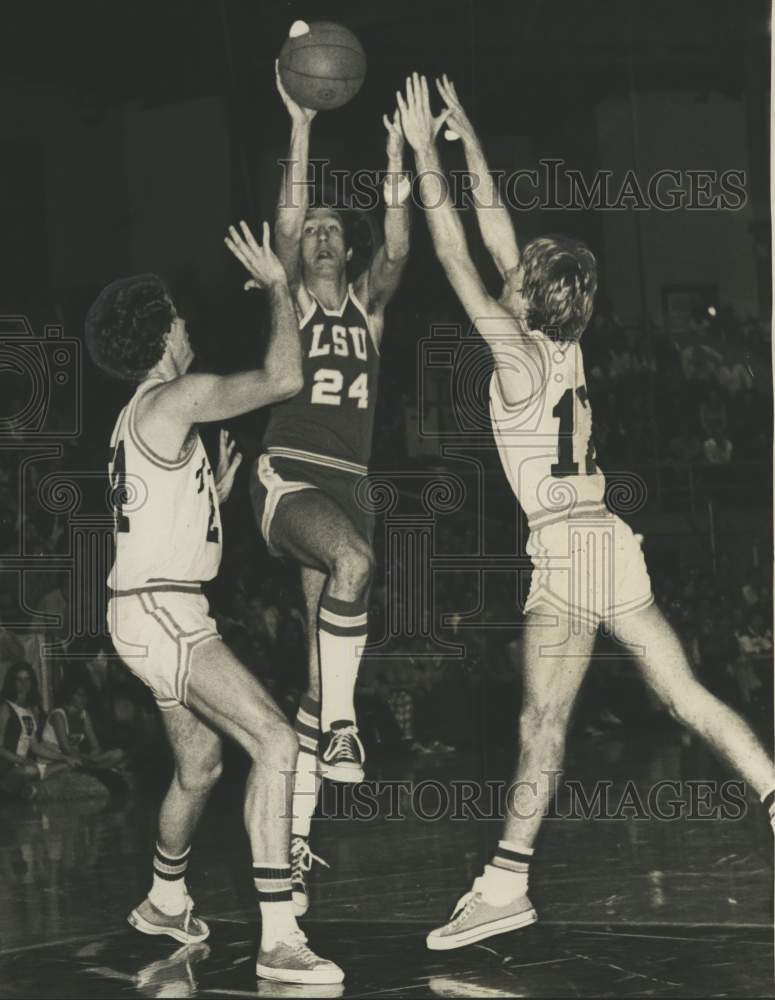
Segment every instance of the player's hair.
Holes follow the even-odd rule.
[[[86,343],[93,360],[101,368],[118,378],[131,381],[140,381],[164,354],[166,338],[176,314],[168,290],[161,278],[149,273],[118,279],[104,288],[88,311],[85,322]]]
[[[538,329],[557,340],[565,342],[578,340],[586,328],[592,315],[594,297],[597,287],[597,267],[594,255],[584,243],[564,236],[550,235],[534,239],[525,246],[522,256],[523,278],[522,293],[528,308],[527,319],[531,329]]]

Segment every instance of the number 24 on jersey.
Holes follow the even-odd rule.
[[[311,397],[311,403],[316,404],[339,406],[342,400],[344,377],[340,370],[322,368],[314,373]],[[366,409],[368,405],[368,377],[366,372],[362,372],[353,381],[347,389],[347,397],[356,400],[358,409]]]

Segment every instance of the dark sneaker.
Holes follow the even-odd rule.
[[[286,983],[307,984],[336,984],[344,981],[344,971],[334,963],[319,957],[308,946],[306,937],[299,929],[285,939],[277,943],[272,949],[260,949],[256,966],[256,975],[262,978]]]
[[[432,950],[449,950],[478,942],[492,936],[521,928],[533,923],[537,920],[537,915],[526,895],[519,896],[514,900],[502,906],[495,906],[485,900],[475,881],[473,890],[462,897],[458,902],[448,923],[431,931],[426,938],[426,946]]]
[[[160,910],[146,897],[129,915],[127,919],[131,926],[144,934],[153,935],[167,935],[183,944],[194,944],[205,940],[209,935],[209,928],[205,922],[193,915],[193,902],[188,896],[186,908],[180,914],[168,915]]]
[[[321,735],[319,756],[322,775],[330,780],[341,782],[357,783],[364,780],[364,768],[365,752],[358,733],[358,729],[353,722],[346,720],[332,722],[331,729]]]
[[[309,895],[306,883],[306,875],[310,871],[313,861],[317,862],[328,868],[328,863],[313,853],[306,838],[299,836],[293,836],[291,842],[291,874],[293,910],[296,917],[304,916],[309,908]]]

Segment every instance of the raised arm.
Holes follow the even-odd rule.
[[[453,83],[446,75],[436,81],[436,85],[449,113],[446,123],[449,129],[463,141],[467,167],[473,181],[471,189],[478,222],[484,243],[491,255],[502,277],[519,267],[520,257],[513,224],[508,211],[501,201],[488,166],[478,135],[460,103]]]
[[[415,75],[407,83],[406,100],[399,94],[399,105],[405,137],[414,150],[420,181],[420,191],[435,251],[448,278],[472,322],[492,349],[498,373],[500,388],[506,402],[514,406],[525,402],[534,390],[531,374],[535,367],[532,358],[526,360],[524,352],[532,356],[536,350],[525,326],[495,300],[487,291],[470,257],[462,225],[450,202],[448,185],[442,171],[434,140],[446,114],[434,119],[431,114],[426,80]]]
[[[277,62],[275,68],[277,88],[291,118],[291,136],[288,158],[282,162],[283,174],[275,222],[275,242],[277,254],[285,269],[289,285],[294,292],[301,281],[300,250],[302,233],[309,202],[308,191],[309,144],[311,123],[317,111],[300,106],[288,95],[281,81]]]
[[[384,188],[385,203],[384,242],[378,249],[369,267],[359,279],[356,288],[359,298],[364,302],[371,317],[378,321],[372,325],[375,336],[381,337],[382,327],[382,312],[399,285],[408,256],[410,245],[410,221],[409,198],[411,187],[403,171],[404,140],[398,109],[391,120],[383,115],[383,123],[387,131],[387,172]]]
[[[268,225],[264,223],[261,245],[256,241],[246,223],[241,222],[242,235],[232,226],[225,241],[229,249],[244,265],[250,276],[245,288],[264,288],[269,296],[271,323],[269,342],[263,368],[226,375],[197,373],[184,375],[148,392],[148,403],[144,413],[138,415],[140,420],[151,423],[151,431],[165,439],[173,437],[165,431],[165,423],[172,423],[180,430],[194,424],[225,420],[295,395],[302,387],[301,354],[296,313],[283,266],[270,247]]]

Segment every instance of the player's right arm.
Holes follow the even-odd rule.
[[[436,79],[436,86],[450,113],[445,124],[459,136],[463,142],[468,170],[473,182],[471,190],[482,238],[503,278],[519,266],[520,256],[512,220],[497,191],[479,138],[471,122],[459,101],[453,82],[444,74],[441,80]]]
[[[288,156],[283,165],[283,175],[275,221],[275,243],[277,255],[285,268],[291,290],[295,293],[301,287],[301,239],[309,202],[308,189],[309,146],[311,123],[317,111],[300,106],[292,99],[285,89],[280,78],[279,67],[276,62],[275,67],[277,89],[291,117],[291,136]]]
[[[501,394],[508,405],[517,406],[530,399],[536,388],[534,355],[537,349],[525,326],[493,298],[487,291],[470,257],[462,225],[449,199],[449,187],[443,174],[434,139],[443,118],[433,119],[430,110],[427,82],[415,74],[413,79],[407,79],[407,99],[398,96],[405,136],[414,150],[420,182],[420,191],[436,255],[469,317],[491,349],[495,360]]]
[[[163,434],[165,420],[186,431],[193,424],[226,420],[255,409],[287,399],[299,392],[302,386],[301,353],[296,312],[283,266],[271,249],[268,224],[264,223],[261,245],[256,241],[246,224],[241,222],[242,235],[232,226],[225,241],[229,249],[244,265],[250,276],[245,288],[264,288],[269,296],[271,321],[270,337],[263,368],[224,375],[197,373],[183,375],[151,391],[141,420]]]

